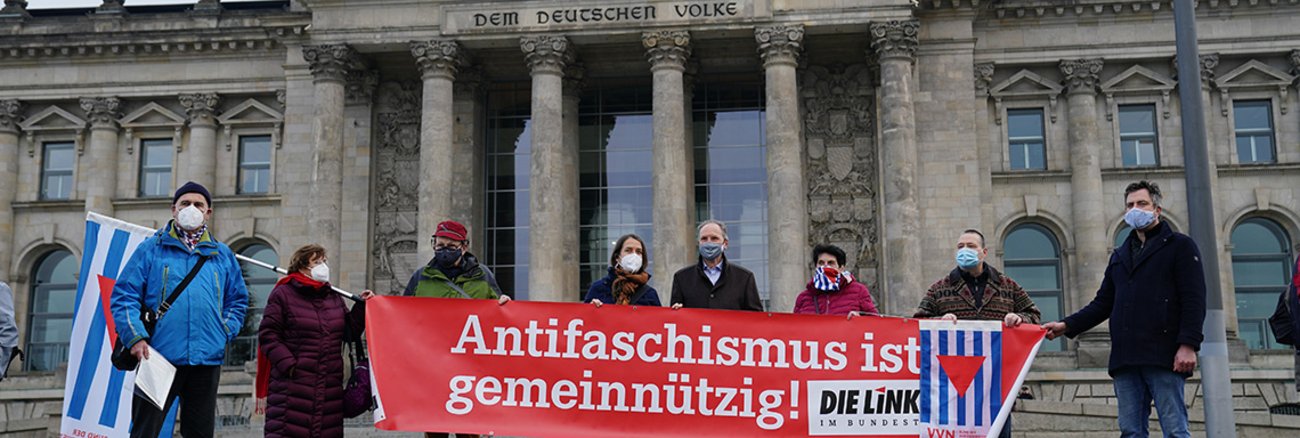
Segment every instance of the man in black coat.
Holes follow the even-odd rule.
[[[763,311],[763,305],[757,290],[755,277],[752,272],[726,260],[724,253],[729,240],[727,236],[725,224],[715,220],[706,220],[698,227],[699,249],[700,258],[696,264],[681,269],[674,274],[671,297],[672,309],[679,309],[683,307],[734,310]]]
[[[1202,327],[1205,316],[1206,291],[1202,264],[1196,243],[1188,236],[1173,231],[1160,220],[1161,196],[1158,185],[1145,181],[1129,184],[1125,191],[1126,209],[1125,221],[1134,229],[1124,243],[1113,252],[1095,299],[1082,309],[1060,321],[1044,325],[1049,340],[1063,334],[1071,338],[1109,319],[1112,348],[1109,364],[1119,408],[1119,425],[1123,437],[1147,437],[1150,406],[1154,400],[1162,428],[1166,437],[1189,437],[1187,412],[1184,400],[1184,383],[1196,367],[1198,350],[1203,338]]]

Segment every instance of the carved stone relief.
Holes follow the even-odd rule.
[[[379,84],[376,105],[376,128],[374,132],[374,172],[376,180],[372,190],[373,207],[372,216],[373,225],[372,274],[374,290],[386,293],[401,291],[413,272],[425,263],[418,259],[417,247],[419,150],[420,134],[421,86],[418,81],[390,82]]]
[[[809,244],[831,243],[840,247],[848,254],[847,264],[858,279],[872,289],[877,289],[879,265],[878,156],[875,135],[874,83],[869,67],[863,63],[854,65],[812,66],[803,71],[801,88],[804,110],[804,131],[808,156],[807,171],[810,218]]]

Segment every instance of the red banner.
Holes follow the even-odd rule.
[[[956,353],[938,350],[927,358],[922,344],[946,335],[933,331],[923,336],[916,319],[869,317],[854,318],[747,312],[557,303],[511,302],[503,306],[488,300],[376,297],[367,304],[367,337],[371,351],[376,427],[387,430],[434,431],[521,436],[572,436],[576,437],[701,435],[748,436],[835,435],[864,436],[915,436],[924,433],[923,409],[932,424],[939,420],[937,392],[923,394],[922,383],[943,376],[943,388],[993,388],[977,400],[1011,400],[1044,332],[1036,325],[998,330],[1000,350],[982,353],[999,366],[985,384],[970,384],[980,366]],[[1002,409],[994,402],[992,411],[962,421],[983,423],[986,430]],[[930,380],[920,378],[933,369]],[[954,378],[942,370],[958,371]]]

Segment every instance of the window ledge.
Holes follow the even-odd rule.
[[[15,211],[25,211],[50,213],[76,211],[85,209],[85,201],[78,199],[73,199],[69,200],[46,200],[15,202],[11,204]]]
[[[1123,167],[1102,169],[1102,176],[1128,175],[1171,175],[1184,173],[1184,167],[1162,166],[1150,166],[1148,167]]]
[[[1041,179],[1046,179],[1069,178],[1071,174],[1069,171],[1061,170],[1027,170],[1025,171],[1009,171],[993,172],[991,177],[995,180]]]
[[[1263,163],[1259,164],[1237,164],[1221,165],[1217,167],[1220,174],[1238,174],[1265,173],[1300,170],[1300,163],[1285,163],[1281,164],[1275,163]]]

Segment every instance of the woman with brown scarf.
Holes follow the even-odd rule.
[[[646,264],[645,249],[646,245],[640,237],[634,234],[627,234],[618,239],[612,252],[607,275],[591,285],[583,301],[594,304],[598,307],[606,303],[625,305],[654,306],[658,307],[662,306],[656,290],[648,285],[650,274],[644,270]]]

